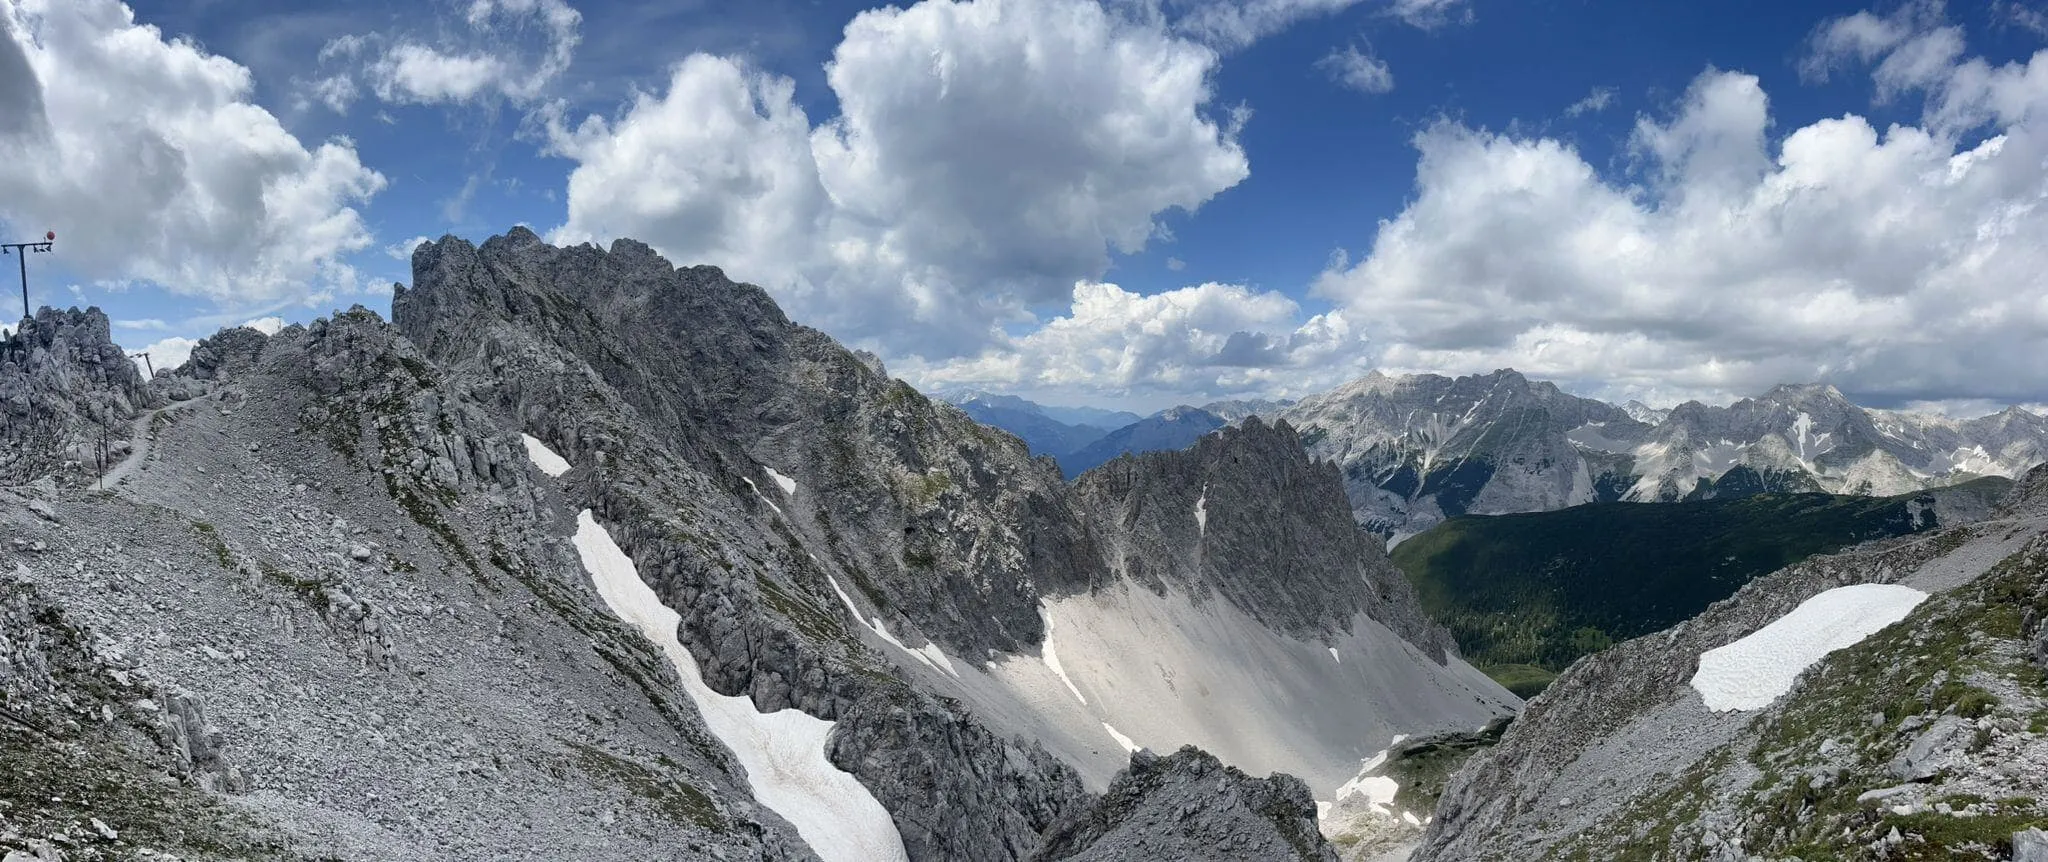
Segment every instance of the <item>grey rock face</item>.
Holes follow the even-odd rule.
[[[1952,748],[1961,747],[1959,738],[1965,731],[1966,723],[1955,716],[1943,716],[1915,737],[1906,750],[1890,762],[1888,769],[1896,779],[1918,782],[1932,778],[1940,772],[1943,760]]]
[[[800,523],[921,631],[966,654],[1027,649],[1041,638],[1036,589],[1084,586],[1101,578],[1082,525],[1064,509],[1062,483],[1049,464],[1034,462],[1018,441],[982,428],[962,413],[879,375],[822,333],[790,323],[761,289],[732,282],[712,267],[673,268],[644,245],[620,240],[609,252],[588,246],[554,249],[521,228],[476,248],[458,239],[423,245],[415,254],[416,286],[394,295],[394,322],[438,361],[470,360],[498,321],[520,320],[587,365],[685,460],[733,488],[741,475],[765,485],[756,463],[776,465],[808,491]],[[969,564],[941,573],[940,560]]]
[[[2011,839],[2013,847],[2013,862],[2048,862],[2048,833],[2038,828],[2029,828],[2013,834]]]
[[[926,701],[878,697],[866,699],[845,713],[831,743],[831,760],[885,796],[911,858],[968,862],[1027,859],[1042,843],[1041,834],[1061,815],[1081,807],[1086,796],[1074,771],[1035,746],[999,738],[958,710]]]
[[[1158,592],[1170,587],[1200,597],[1218,595],[1277,630],[1305,638],[1343,630],[1357,613],[1364,611],[1442,662],[1452,645],[1446,632],[1424,617],[1406,579],[1391,566],[1377,540],[1360,530],[1334,502],[1342,500],[1342,480],[1333,464],[1309,460],[1294,430],[1285,421],[1270,425],[1253,416],[1242,424],[1201,438],[1191,449],[1121,458],[1078,478],[1074,489],[1099,525],[1113,568]]]
[[[1613,471],[1607,460],[1583,456],[1569,434],[1594,422],[1632,436],[1646,429],[1618,408],[1565,394],[1550,383],[1532,382],[1510,369],[1486,375],[1453,379],[1434,375],[1391,377],[1375,373],[1324,394],[1307,398],[1277,415],[1299,428],[1314,457],[1335,461],[1343,472],[1357,522],[1382,534],[1412,534],[1452,515],[1548,510],[1616,496],[1612,481],[1599,481]]]
[[[1043,849],[1033,858],[1039,862],[1133,862],[1168,859],[1196,862],[1251,860],[1304,860],[1308,862],[1335,862],[1339,857],[1317,829],[1314,802],[1305,785],[1290,776],[1276,775],[1264,780],[1252,778],[1190,745],[1167,757],[1140,750],[1096,805],[1062,819],[1053,828]]]
[[[111,341],[108,318],[98,309],[58,311],[46,307],[0,343],[0,484],[16,484],[47,475],[69,484],[84,484],[97,474],[103,440],[117,457],[125,452],[129,419],[157,402],[124,351]]]
[[[1094,580],[1100,563],[1049,462],[1034,463],[1016,439],[981,428],[954,408],[930,402],[817,333],[789,323],[757,288],[730,283],[712,268],[674,269],[635,243],[556,250],[517,230],[476,248],[451,238],[418,250],[418,284],[395,299],[397,323],[428,349],[435,364],[577,465],[572,494],[599,517],[683,622],[678,633],[713,689],[748,696],[764,711],[793,707],[839,722],[832,755],[894,813],[913,859],[1012,859],[1029,852],[1045,820],[1082,798],[1072,771],[1029,743],[999,738],[901,682],[846,622],[838,593],[858,597],[912,644],[936,638],[955,656],[1028,644],[1038,629],[1037,590],[1067,579]]]

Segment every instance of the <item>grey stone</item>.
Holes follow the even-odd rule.
[[[1894,777],[1908,781],[1922,781],[1932,778],[1939,773],[1943,761],[1950,749],[1958,743],[1958,737],[1969,727],[1967,722],[1955,716],[1943,716],[1919,734],[1900,755],[1892,760],[1887,768]]]
[[[2048,862],[2048,833],[2038,828],[2029,828],[2012,834],[2013,851],[2012,862]]]
[[[1192,862],[1235,862],[1239,860],[1302,860],[1306,862],[1337,862],[1337,853],[1317,829],[1315,803],[1306,786],[1292,776],[1276,775],[1266,779],[1255,779],[1190,745],[1167,757],[1140,750],[1096,804],[1065,816],[1049,830],[1045,846],[1032,858],[1038,862],[1135,862],[1170,859]]]

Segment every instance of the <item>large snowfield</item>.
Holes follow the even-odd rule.
[[[1784,616],[1742,639],[1702,653],[1692,683],[1710,709],[1717,711],[1762,709],[1790,690],[1799,675],[1829,653],[1852,646],[1889,625],[1904,619],[1928,594],[1909,587],[1884,584],[1863,584],[1835,588],[1811,597]]]

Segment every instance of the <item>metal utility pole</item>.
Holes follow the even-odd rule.
[[[48,231],[44,240],[37,242],[9,243],[0,244],[0,254],[12,253],[20,257],[19,265],[24,312],[23,319],[29,319],[33,316],[29,304],[26,276],[26,256],[28,252],[46,253],[51,251],[55,236],[54,231]]]

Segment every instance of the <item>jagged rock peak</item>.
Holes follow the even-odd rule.
[[[157,400],[124,350],[111,340],[109,319],[99,308],[57,310],[45,306],[0,342],[0,484],[22,483],[56,472],[73,481],[92,473],[103,435],[110,445],[126,446],[128,421]]]
[[[1186,746],[1165,758],[1146,750],[1133,753],[1130,764],[1094,806],[1067,816],[1049,830],[1047,843],[1034,858],[1038,862],[1137,862],[1141,860],[1303,860],[1307,862],[1337,862],[1339,856],[1317,829],[1315,804],[1306,784],[1284,773],[1257,780],[1194,746]]]
[[[593,314],[608,324],[623,316],[653,313],[704,326],[732,323],[749,328],[764,325],[785,329],[794,327],[769,296],[756,285],[734,282],[715,266],[676,267],[644,243],[629,239],[616,239],[608,250],[591,243],[559,248],[548,244],[527,228],[519,227],[485,241],[481,247],[453,235],[419,245],[413,253],[415,285],[393,289],[393,323],[430,353],[442,354],[443,343],[480,339],[483,327],[494,320],[560,325],[565,314]]]

